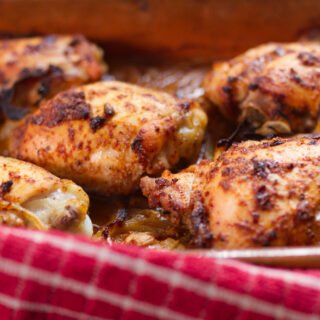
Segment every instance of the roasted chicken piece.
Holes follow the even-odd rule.
[[[214,64],[212,69],[205,78],[204,85],[206,94],[215,105],[219,107],[224,115],[235,122],[244,124],[247,130],[263,135],[302,133],[313,132],[317,131],[320,100],[320,44],[316,42],[302,42],[285,44],[273,43],[259,46],[229,61]]]
[[[16,120],[20,119],[29,111],[38,106],[40,102],[54,95],[58,92],[66,89],[72,86],[82,84],[99,80],[107,69],[102,60],[102,51],[97,47],[89,42],[83,36],[48,36],[46,37],[41,37],[7,40],[0,41],[0,106],[5,118]]]
[[[222,139],[231,135],[234,130],[234,124],[229,121],[219,112],[218,108],[214,108],[207,97],[204,96],[203,79],[206,74],[209,70],[209,65],[205,65],[192,63],[166,64],[161,63],[150,66],[145,64],[135,64],[131,61],[124,63],[122,60],[121,63],[112,61],[110,63],[110,71],[112,75],[107,75],[107,79],[114,78],[118,80],[135,84],[142,86],[167,92],[179,98],[195,99],[207,113],[208,117],[208,122],[206,135],[199,155],[199,159],[212,159],[213,151],[218,142]]]
[[[92,224],[90,219],[87,214],[87,210],[89,205],[89,199],[87,195],[81,188],[71,181],[67,180],[61,180],[43,169],[29,163],[10,158],[0,157],[0,224],[22,227],[29,227],[41,230],[45,230],[51,228],[92,235]]]
[[[312,245],[319,244],[320,232],[320,135],[312,135],[303,137],[279,138],[259,142],[249,141],[233,145],[215,161],[205,161],[177,174],[173,174],[168,171],[164,172],[161,178],[154,178],[144,177],[141,181],[142,192],[147,196],[151,207],[160,207],[173,214],[176,222],[186,225],[193,235],[194,241],[193,245],[197,247],[213,247],[219,249],[251,248],[265,246],[279,246]]]
[[[179,100],[168,94],[149,89],[114,81],[108,81],[85,86],[63,92],[44,104],[15,130],[10,145],[10,154],[15,157],[38,164],[61,177],[69,178],[83,186],[90,191],[104,195],[128,194],[137,189],[142,175],[159,175],[164,169],[173,167],[184,161],[192,161],[196,158],[203,138],[207,120],[206,115],[196,102],[188,100]]]

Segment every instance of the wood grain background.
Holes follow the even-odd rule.
[[[269,41],[289,41],[297,39],[302,32],[311,28],[320,27],[320,1],[315,0],[210,0],[36,0],[0,0],[0,33],[18,34],[37,33],[82,33],[94,40],[104,43],[110,52],[120,52],[124,54],[142,51],[147,54],[186,57],[195,56],[204,58],[211,57],[224,57],[233,55],[257,44]]]

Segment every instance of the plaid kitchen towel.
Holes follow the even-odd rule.
[[[320,271],[291,271],[259,267],[236,261],[199,257],[185,253],[161,251],[118,245],[111,246],[103,243],[92,241],[83,237],[54,232],[47,233],[21,229],[0,227],[0,319],[49,319],[53,320],[70,319],[182,319],[295,319],[310,320],[320,319]]]

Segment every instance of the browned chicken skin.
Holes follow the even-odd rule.
[[[145,174],[158,175],[166,168],[171,168],[183,160],[191,162],[196,157],[202,142],[207,121],[207,117],[197,103],[187,100],[179,100],[168,94],[149,89],[114,81],[97,83],[81,87],[64,92],[40,106],[36,112],[22,123],[15,131],[12,139],[10,148],[12,156],[35,163],[62,177],[66,177],[75,181],[90,191],[104,195],[128,194],[136,190],[139,184],[140,177]]]
[[[141,185],[143,192],[148,198],[151,207],[161,207],[165,210],[175,214],[176,221],[187,225],[194,237],[194,245],[198,247],[213,247],[219,249],[249,248],[269,245],[276,246],[310,245],[320,243],[320,136],[311,136],[286,139],[277,138],[260,142],[249,141],[234,145],[220,156],[216,162],[203,162],[177,174],[172,174],[167,171],[159,178],[152,178],[146,177],[141,180]]]
[[[125,64],[123,62],[113,65],[111,60],[110,65],[110,73],[118,80],[142,86],[167,92],[179,98],[193,99],[197,101],[208,115],[208,124],[204,142],[199,155],[199,159],[212,159],[213,150],[216,144],[222,139],[231,135],[234,129],[234,124],[229,121],[219,112],[218,108],[212,106],[208,98],[204,96],[203,79],[209,69],[208,65],[189,63],[175,63],[161,64],[150,66],[135,64],[132,61]]]
[[[305,133],[317,130],[320,101],[320,44],[315,42],[303,42],[286,44],[271,43],[254,48],[229,61],[215,64],[204,81],[204,85],[207,95],[214,104],[218,106],[223,114],[230,119],[240,123],[244,121],[257,133],[264,135],[274,134]]]
[[[38,105],[42,101],[53,96],[58,92],[71,87],[71,86],[99,80],[107,69],[102,60],[102,53],[100,49],[89,42],[83,36],[47,36],[21,39],[5,40],[0,41],[0,105],[5,117],[14,120],[20,119],[27,112]]]

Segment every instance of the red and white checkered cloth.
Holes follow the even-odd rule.
[[[86,319],[90,320],[111,319],[249,319],[297,319],[310,320],[320,319],[320,271],[288,271],[255,266],[235,261],[219,260],[180,253],[159,251],[118,245],[110,246],[83,238],[56,232],[45,233],[27,230],[0,227],[0,319]]]

